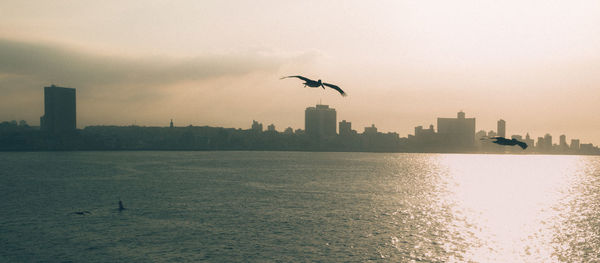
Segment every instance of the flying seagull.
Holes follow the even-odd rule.
[[[491,142],[501,145],[512,146],[516,145],[520,146],[523,150],[527,148],[528,146],[526,143],[513,138],[514,139],[507,139],[503,137],[493,137],[489,138],[492,139],[496,140]]]
[[[322,87],[324,90],[326,86],[335,90],[339,92],[342,96],[346,96],[346,93],[339,87],[335,85],[323,82],[320,79],[317,81],[312,80],[302,76],[296,75],[294,76],[289,76],[283,77],[280,79],[291,78],[298,78],[304,81],[305,81],[304,86],[305,87],[307,86],[313,88],[315,88]]]

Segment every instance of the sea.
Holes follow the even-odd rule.
[[[374,153],[189,151],[109,151],[103,152],[0,152],[0,262],[505,262],[600,262],[600,156]],[[118,210],[119,199],[126,209]]]

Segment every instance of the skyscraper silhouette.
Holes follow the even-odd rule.
[[[352,134],[351,122],[347,122],[346,120],[341,120],[343,121],[339,122],[339,135],[342,136],[348,136]]]
[[[65,88],[52,85],[48,87],[44,87],[44,115],[40,119],[40,125],[42,130],[53,134],[64,133],[69,133],[76,130],[76,92],[74,88]]]
[[[455,149],[466,149],[474,147],[475,135],[475,125],[476,121],[475,118],[465,118],[465,113],[461,111],[457,113],[457,118],[437,118],[438,135],[448,150]]]
[[[505,137],[506,139],[506,123],[503,119],[499,119],[497,123],[497,136],[501,137]]]
[[[327,105],[316,104],[316,107],[310,107],[306,108],[305,113],[305,130],[308,135],[320,138],[336,136],[336,113],[335,109],[331,108]]]

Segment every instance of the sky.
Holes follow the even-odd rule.
[[[39,125],[39,118],[43,113],[43,87],[53,84],[77,89],[77,124],[79,128],[91,125],[118,125],[167,126],[172,118],[176,126],[209,126],[249,128],[253,119],[281,130],[290,126],[295,129],[304,127],[304,109],[320,102],[336,109],[338,121],[347,120],[360,132],[373,123],[382,132],[397,132],[403,137],[414,132],[414,126],[436,124],[436,117],[455,117],[460,110],[477,119],[477,130],[495,130],[497,120],[505,119],[508,135],[529,133],[534,138],[550,132],[556,140],[562,134],[599,145],[600,138],[600,1],[457,0],[453,1],[309,1],[262,0],[252,1],[158,1],[87,1],[83,0],[23,1],[0,1],[0,120],[25,120],[32,125]],[[303,88],[300,79],[279,79],[288,75],[301,75],[338,85],[349,94],[343,98],[333,90]]]

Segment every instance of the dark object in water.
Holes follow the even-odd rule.
[[[492,139],[496,140],[491,142],[501,145],[512,146],[516,145],[520,146],[523,150],[527,148],[528,146],[526,143],[513,138],[514,139],[507,139],[503,137],[493,137],[489,138]]]
[[[73,214],[81,215],[90,214],[92,213],[88,211],[75,211],[77,212],[73,212]]]
[[[125,210],[125,209],[121,200],[120,199],[118,203],[119,207],[119,211]]]

